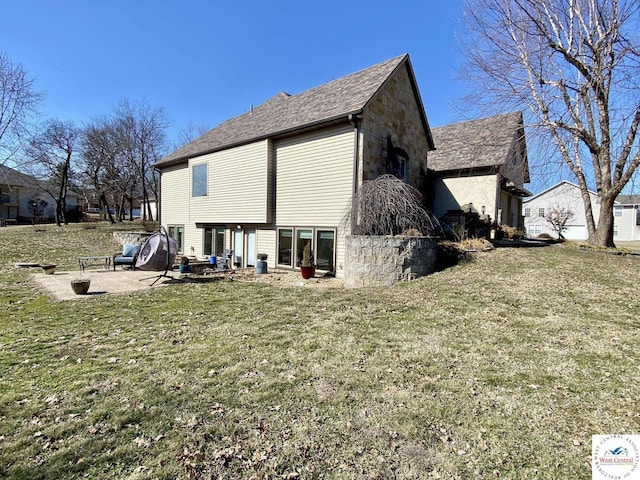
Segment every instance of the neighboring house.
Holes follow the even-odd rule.
[[[34,213],[39,221],[49,221],[55,217],[55,204],[50,196],[38,189],[37,180],[33,177],[6,166],[0,165],[0,224],[32,223],[34,218]],[[81,195],[70,191],[67,196],[67,212],[76,212],[80,210]]]
[[[438,127],[432,129],[436,150],[429,154],[430,202],[433,213],[439,218],[454,216],[461,210],[472,210],[478,213],[484,213],[499,224],[522,228],[522,198],[532,194],[522,186],[530,181],[523,120],[521,112],[515,112]]]
[[[533,238],[541,234],[548,234],[556,239],[557,235],[550,223],[544,218],[552,208],[563,208],[573,213],[573,217],[567,222],[563,236],[569,240],[587,240],[588,234],[584,205],[579,186],[564,180],[528,199],[523,204],[523,210],[527,235]],[[636,196],[626,196],[620,195],[614,207],[614,241],[629,241],[640,239],[637,226],[637,212],[640,198]],[[597,223],[600,211],[600,199],[596,192],[589,191],[594,219]]]
[[[225,249],[233,249],[233,262],[235,267],[253,267],[258,253],[267,253],[269,265],[298,269],[304,246],[310,241],[318,270],[343,276],[345,231],[342,221],[354,195],[365,181],[386,173],[393,174],[425,192],[427,156],[434,144],[408,54],[403,55],[295,95],[280,93],[248,112],[226,121],[159,161],[155,166],[160,173],[160,222],[178,242],[180,250],[187,255],[221,255]]]

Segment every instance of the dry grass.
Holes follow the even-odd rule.
[[[13,262],[45,260],[72,265],[82,243],[110,245],[109,231],[87,230],[47,231],[47,238],[5,230],[0,231],[0,307],[5,311],[0,336],[0,476],[4,478],[496,478],[590,478],[589,456],[592,434],[640,432],[638,333],[640,310],[637,299],[638,258],[615,256],[560,245],[543,248],[500,249],[474,255],[474,260],[396,288],[363,290],[279,288],[266,284],[227,281],[179,285],[139,294],[55,303],[33,289],[25,274],[12,268]],[[36,250],[40,258],[15,253]]]

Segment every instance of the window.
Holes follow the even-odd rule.
[[[545,215],[545,209],[543,208],[539,208],[538,211],[538,216],[540,217],[544,217]]]
[[[614,209],[614,216],[617,217],[622,217],[623,215],[623,207],[615,206]]]
[[[535,236],[540,234],[542,230],[541,229],[541,225],[537,224],[538,225],[529,225],[528,230],[528,235],[531,237]]]
[[[529,208],[525,208],[524,211],[524,216],[526,217],[530,217],[531,213],[531,209]]]
[[[617,237],[619,233],[619,229],[618,225],[614,225],[613,228],[613,233],[614,237]]]
[[[11,202],[11,198],[9,194],[1,193],[0,194],[0,203],[9,203]]]
[[[313,231],[305,229],[296,229],[296,266],[299,267],[301,263],[305,246],[308,242],[312,251],[312,255],[316,255],[313,249]]]
[[[176,240],[178,247],[179,253],[184,251],[184,225],[168,225],[168,232],[169,236]]]
[[[207,163],[203,164],[195,165],[192,168],[192,197],[199,197],[207,195]]]
[[[317,230],[316,235],[316,263],[318,269],[333,272],[334,270],[334,260],[335,238],[335,232],[327,230]]]
[[[335,239],[336,235],[335,230],[307,228],[282,228],[278,230],[278,257],[277,264],[290,267],[300,267],[304,251],[305,245],[310,244],[316,266],[319,271],[335,272]]]
[[[292,266],[292,247],[293,229],[278,229],[278,256],[277,263],[281,265]]]
[[[204,227],[204,248],[203,255],[214,255],[219,256],[223,255],[224,251],[224,227]]]

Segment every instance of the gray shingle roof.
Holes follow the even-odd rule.
[[[0,165],[0,185],[19,186],[33,186],[35,183],[35,178],[29,175],[20,172],[14,169],[4,165]]]
[[[295,95],[290,95],[284,92],[279,93],[251,111],[230,119],[220,124],[200,137],[180,148],[157,162],[155,166],[164,166],[182,161],[187,158],[262,139],[308,127],[333,121],[361,111],[395,70],[409,58],[406,54],[386,61]]]
[[[621,204],[630,205],[640,205],[640,195],[619,195],[616,199],[617,202]]]
[[[509,160],[509,152],[513,142],[515,132],[522,127],[523,121],[521,112],[510,113],[438,127],[432,129],[436,150],[428,154],[428,168],[435,171],[461,170],[465,169],[489,167],[502,165]]]

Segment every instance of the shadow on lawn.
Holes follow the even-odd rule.
[[[559,243],[559,242],[555,240],[535,239],[528,239],[512,240],[505,239],[501,240],[497,240],[492,242],[495,248],[534,248],[545,247]]]

